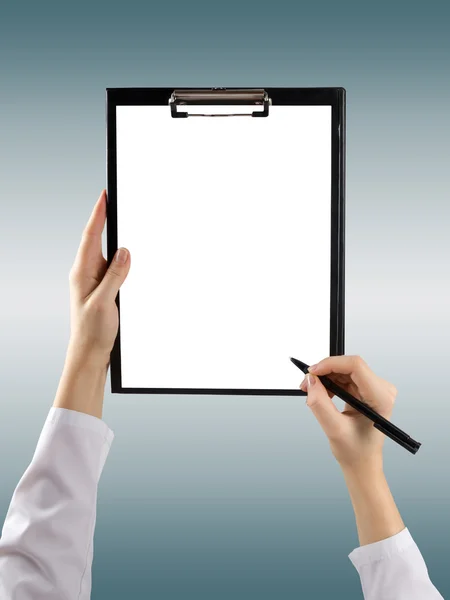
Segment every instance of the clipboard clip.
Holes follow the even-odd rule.
[[[174,90],[169,100],[169,104],[172,118],[187,118],[188,116],[215,117],[241,116],[262,117],[268,117],[271,100],[264,89],[240,89],[210,88],[212,89],[184,90]],[[214,104],[229,105],[247,105],[254,104],[263,106],[263,110],[255,111],[251,113],[205,114],[183,112],[177,111],[177,106],[186,104],[197,105],[209,105]]]

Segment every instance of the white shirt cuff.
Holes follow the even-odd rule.
[[[114,433],[103,420],[91,415],[73,410],[63,408],[51,407],[47,417],[45,425],[50,424],[67,424],[80,427],[98,433],[103,437],[109,448],[110,448],[114,437]]]
[[[380,541],[369,544],[356,548],[349,554],[349,558],[357,570],[363,566],[392,556],[406,549],[415,543],[408,529],[406,528],[395,535]]]

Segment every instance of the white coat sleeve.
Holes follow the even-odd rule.
[[[16,487],[5,519],[0,540],[0,599],[8,600],[89,600],[91,592],[91,572],[93,556],[93,540],[96,517],[97,487],[114,435],[107,425],[99,418],[72,410],[52,407],[46,420],[31,462]]]
[[[443,600],[442,596],[430,580],[427,568],[420,551],[407,528],[389,538],[357,548],[349,554],[349,558],[359,574],[365,600]]]

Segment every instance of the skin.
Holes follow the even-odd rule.
[[[359,540],[361,546],[383,540],[402,531],[405,527],[390,490],[384,474],[382,453],[385,437],[381,432],[374,428],[371,421],[346,403],[343,412],[339,411],[332,400],[333,394],[326,389],[316,375],[326,375],[357,398],[364,401],[384,417],[390,420],[397,392],[395,386],[375,374],[360,356],[337,356],[326,358],[309,368],[309,373],[299,387],[308,393],[307,403],[328,438],[331,450],[342,470],[355,514]]]
[[[79,411],[102,418],[104,389],[111,351],[118,331],[119,318],[115,298],[129,271],[130,265],[130,255],[124,265],[115,260],[117,253],[109,268],[103,255],[101,237],[106,219],[106,190],[103,190],[84,229],[77,255],[69,276],[71,315],[71,334],[62,375],[53,406]]]
[[[327,437],[333,454],[341,468],[354,510],[360,545],[365,545],[391,537],[405,528],[384,475],[382,452],[385,436],[374,428],[371,421],[348,405],[340,412],[332,401],[333,394],[326,390],[316,375],[326,375],[357,398],[362,399],[387,419],[391,416],[397,391],[393,385],[373,373],[365,361],[360,356],[339,356],[326,358],[310,368],[310,372],[299,387],[308,393],[307,404]],[[84,229],[78,252],[69,276],[71,313],[71,333],[62,375],[53,406],[82,412],[102,419],[104,390],[111,352],[118,332],[119,318],[115,298],[129,271],[131,260],[128,252],[124,263],[116,261],[117,252],[109,268],[103,255],[101,237],[106,222],[106,190],[103,190]]]

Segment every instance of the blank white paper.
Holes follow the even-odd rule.
[[[168,106],[117,106],[117,199],[118,245],[127,247],[131,254],[131,270],[120,291],[120,338],[123,387],[155,388],[297,389],[304,375],[289,360],[290,355],[311,364],[330,354],[331,184],[331,106],[271,106],[268,118],[234,117],[172,119]],[[188,112],[232,112],[229,106],[191,107]]]

